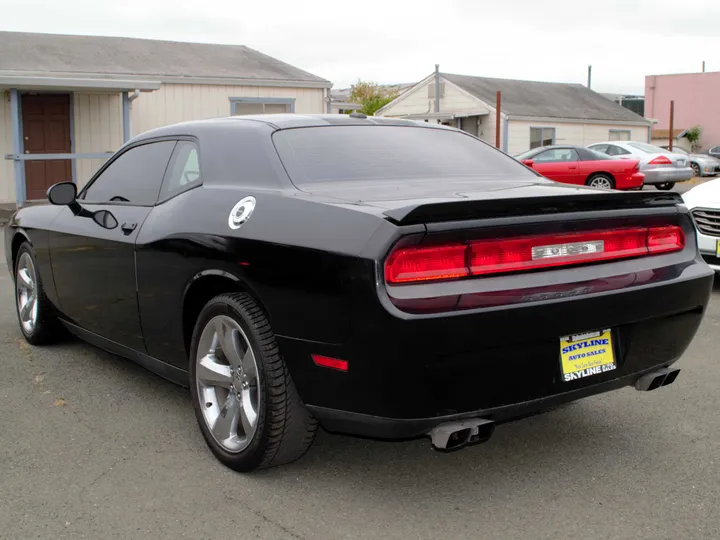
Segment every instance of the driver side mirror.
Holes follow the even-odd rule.
[[[71,182],[63,182],[55,184],[48,189],[47,196],[51,204],[63,206],[70,205],[76,201],[77,193],[77,189],[75,184]]]
[[[529,167],[532,167],[534,163],[534,160],[530,159],[525,159],[527,160],[522,160],[522,163]]]

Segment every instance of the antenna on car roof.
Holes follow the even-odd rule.
[[[349,117],[354,118],[359,118],[363,119],[367,118],[367,115],[363,113],[359,112],[354,112],[349,114]]]

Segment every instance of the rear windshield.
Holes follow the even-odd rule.
[[[644,152],[653,154],[658,153],[666,153],[666,150],[656,146],[650,144],[639,142],[628,142],[627,144]]]
[[[388,180],[402,179],[509,177],[535,177],[536,175],[505,154],[474,138],[457,131],[419,127],[387,126],[327,126],[281,130],[274,134],[273,139],[279,155],[293,182],[297,184],[342,181]]]

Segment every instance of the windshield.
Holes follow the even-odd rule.
[[[541,147],[541,148],[532,149],[522,153],[515,156],[514,155],[515,159],[520,161],[530,159],[534,156],[538,154],[539,152],[544,150],[545,149]]]
[[[647,153],[653,153],[651,154],[662,153],[666,153],[667,151],[660,147],[653,145],[645,143],[639,142],[627,142],[628,145]]]
[[[328,126],[281,130],[274,134],[273,139],[279,155],[292,181],[297,184],[343,181],[359,181],[407,179],[503,177],[519,177],[536,178],[534,174],[509,156],[474,138],[454,130],[405,126]]]

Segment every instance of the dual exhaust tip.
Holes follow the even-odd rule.
[[[494,421],[482,418],[474,418],[441,424],[433,428],[428,434],[431,439],[433,449],[443,452],[449,452],[462,449],[468,446],[484,443],[490,439],[494,431],[495,425]],[[649,391],[672,384],[676,380],[680,370],[676,368],[663,368],[640,377],[635,383],[635,388],[640,391]]]

